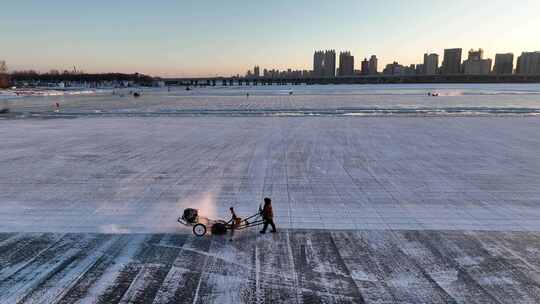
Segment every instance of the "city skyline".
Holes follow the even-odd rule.
[[[382,1],[375,3],[363,1],[340,1],[337,5],[329,1],[314,1],[255,3],[240,1],[233,3],[201,3],[193,1],[163,1],[158,5],[141,1],[132,1],[128,9],[124,4],[96,1],[91,5],[62,0],[49,3],[34,1],[5,3],[0,13],[0,26],[4,29],[0,57],[8,62],[11,70],[25,70],[32,69],[44,72],[53,69],[70,70],[74,67],[89,72],[137,72],[157,76],[204,76],[241,74],[256,65],[278,69],[311,69],[313,50],[328,48],[351,51],[357,65],[371,54],[377,54],[380,68],[395,61],[407,64],[421,63],[423,53],[436,53],[442,56],[442,50],[449,47],[468,49],[481,47],[486,50],[485,57],[494,59],[496,53],[514,53],[514,66],[521,51],[533,52],[540,49],[535,29],[540,28],[540,21],[534,16],[540,7],[539,1],[477,1],[473,3],[463,0],[456,0],[450,5],[442,1],[418,1],[414,3],[403,1]],[[499,14],[510,9],[513,14]]]
[[[470,49],[465,60],[463,60],[464,52],[461,48],[444,49],[441,66],[439,63],[439,53],[424,53],[423,61],[417,64],[403,65],[396,61],[388,64],[379,72],[377,55],[371,55],[369,61],[366,56],[359,65],[355,65],[355,56],[349,51],[339,51],[339,57],[336,57],[336,50],[332,49],[322,50],[316,50],[313,55],[313,65],[311,70],[296,70],[289,68],[284,70],[264,68],[261,76],[260,71],[260,66],[255,66],[253,71],[249,70],[245,73],[245,78],[318,78],[355,77],[371,75],[404,76],[427,75],[427,76],[444,75],[509,75],[513,74],[526,75],[540,75],[540,51],[530,52],[524,51],[516,57],[513,53],[496,53],[494,59],[484,57],[485,49]],[[516,63],[514,66],[514,58],[516,58]]]

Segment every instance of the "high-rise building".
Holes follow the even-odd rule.
[[[254,69],[253,76],[257,78],[259,78],[261,76],[260,73],[260,68],[259,66],[255,66]]]
[[[426,72],[424,64],[417,64],[415,68],[415,74],[418,75],[424,75]]]
[[[417,74],[417,72],[416,72],[418,68],[417,67],[415,64],[412,64],[407,67],[404,68],[402,72],[402,75],[411,76],[413,76]]]
[[[368,75],[369,73],[369,62],[366,57],[361,63],[361,75]]]
[[[494,72],[499,75],[508,74],[512,74],[513,72],[513,65],[514,57],[513,53],[507,53],[505,54],[496,54],[495,61]]]
[[[336,76],[336,54],[335,50],[327,50],[325,51],[316,51],[314,55],[313,72],[313,76],[318,77],[327,77],[331,78]]]
[[[437,54],[430,54],[426,53],[425,55],[424,53],[424,58],[423,69],[422,74],[429,75],[434,75],[438,73],[439,59],[439,55]]]
[[[473,50],[471,49],[469,52],[468,59],[463,62],[463,73],[469,75],[485,75],[491,73],[492,59],[483,59],[483,49]]]
[[[378,69],[377,64],[378,66],[378,60],[376,56],[374,55],[372,55],[369,61],[369,75],[374,75],[378,74]]]
[[[317,51],[314,53],[313,72],[313,76],[317,77],[321,77],[324,76],[324,63],[325,55],[323,51]]]
[[[526,75],[540,75],[540,52],[524,52],[518,57],[516,73]]]
[[[336,54],[335,50],[328,50],[325,52],[324,61],[324,77],[332,78],[336,76]]]
[[[352,56],[350,52],[341,52],[339,58],[339,70],[338,75],[341,76],[353,76],[354,74],[354,56]]]
[[[468,60],[482,60],[484,52],[482,48],[481,48],[477,50],[471,49],[469,50],[468,55]]]
[[[457,74],[461,73],[461,69],[462,49],[460,48],[456,48],[454,49],[445,49],[444,53],[444,57],[442,67],[442,74]]]

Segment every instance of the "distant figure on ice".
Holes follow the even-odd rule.
[[[264,205],[262,211],[261,209],[261,214],[263,218],[264,224],[263,229],[259,232],[262,234],[266,233],[266,231],[268,227],[269,224],[272,228],[271,232],[273,233],[277,232],[276,227],[273,220],[273,211],[272,207],[271,200],[270,198],[265,198],[264,201]]]
[[[248,93],[246,93],[246,98],[249,98],[250,96],[250,94]]]
[[[291,97],[293,95],[293,91],[290,91],[289,94]]]

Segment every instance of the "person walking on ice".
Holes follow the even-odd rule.
[[[266,231],[268,227],[269,224],[272,228],[271,232],[273,233],[277,232],[275,224],[273,220],[273,211],[272,207],[271,200],[270,198],[264,198],[264,205],[262,211],[261,209],[261,213],[264,223],[263,229],[259,232],[262,234],[266,233]]]

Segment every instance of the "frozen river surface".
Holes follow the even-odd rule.
[[[0,232],[80,232],[133,233],[190,232],[175,222],[184,207],[196,207],[210,217],[226,217],[230,206],[234,206],[242,216],[254,213],[265,195],[273,199],[277,225],[281,228],[348,230],[489,230],[498,231],[521,230],[540,231],[540,119],[533,117],[434,117],[430,118],[392,117],[353,118],[319,117],[201,117],[197,118],[137,117],[125,118],[101,118],[0,120]]]
[[[13,112],[0,118],[0,303],[430,303],[538,303],[540,299],[540,121],[540,88],[536,85],[363,86],[297,87],[291,96],[288,88],[197,88],[192,91],[146,90],[141,98],[128,97],[124,92],[41,97],[7,97],[1,102]],[[279,233],[260,236],[256,229],[236,233],[234,243],[221,236],[194,237],[189,229],[175,222],[184,208],[195,207],[211,218],[228,218],[228,208],[233,205],[242,217],[256,212],[264,196],[272,197]],[[427,89],[442,94],[437,98],[424,96]],[[348,117],[344,114],[376,115],[372,117]],[[384,108],[394,115],[377,111]]]
[[[187,92],[183,87],[141,89],[135,88],[116,90],[99,90],[94,94],[75,94],[79,92],[38,91],[43,96],[27,95],[34,92],[21,91],[18,97],[5,93],[3,104],[11,108],[13,112],[45,116],[78,115],[136,115],[140,114],[195,115],[279,115],[283,116],[302,115],[346,115],[417,114],[434,113],[438,115],[451,114],[472,115],[485,114],[540,114],[540,84],[410,84],[406,85],[330,85],[266,86],[196,87]],[[135,92],[140,92],[143,96],[135,99],[129,94]],[[439,97],[430,97],[427,93],[436,93]],[[56,109],[56,102],[60,107]]]

